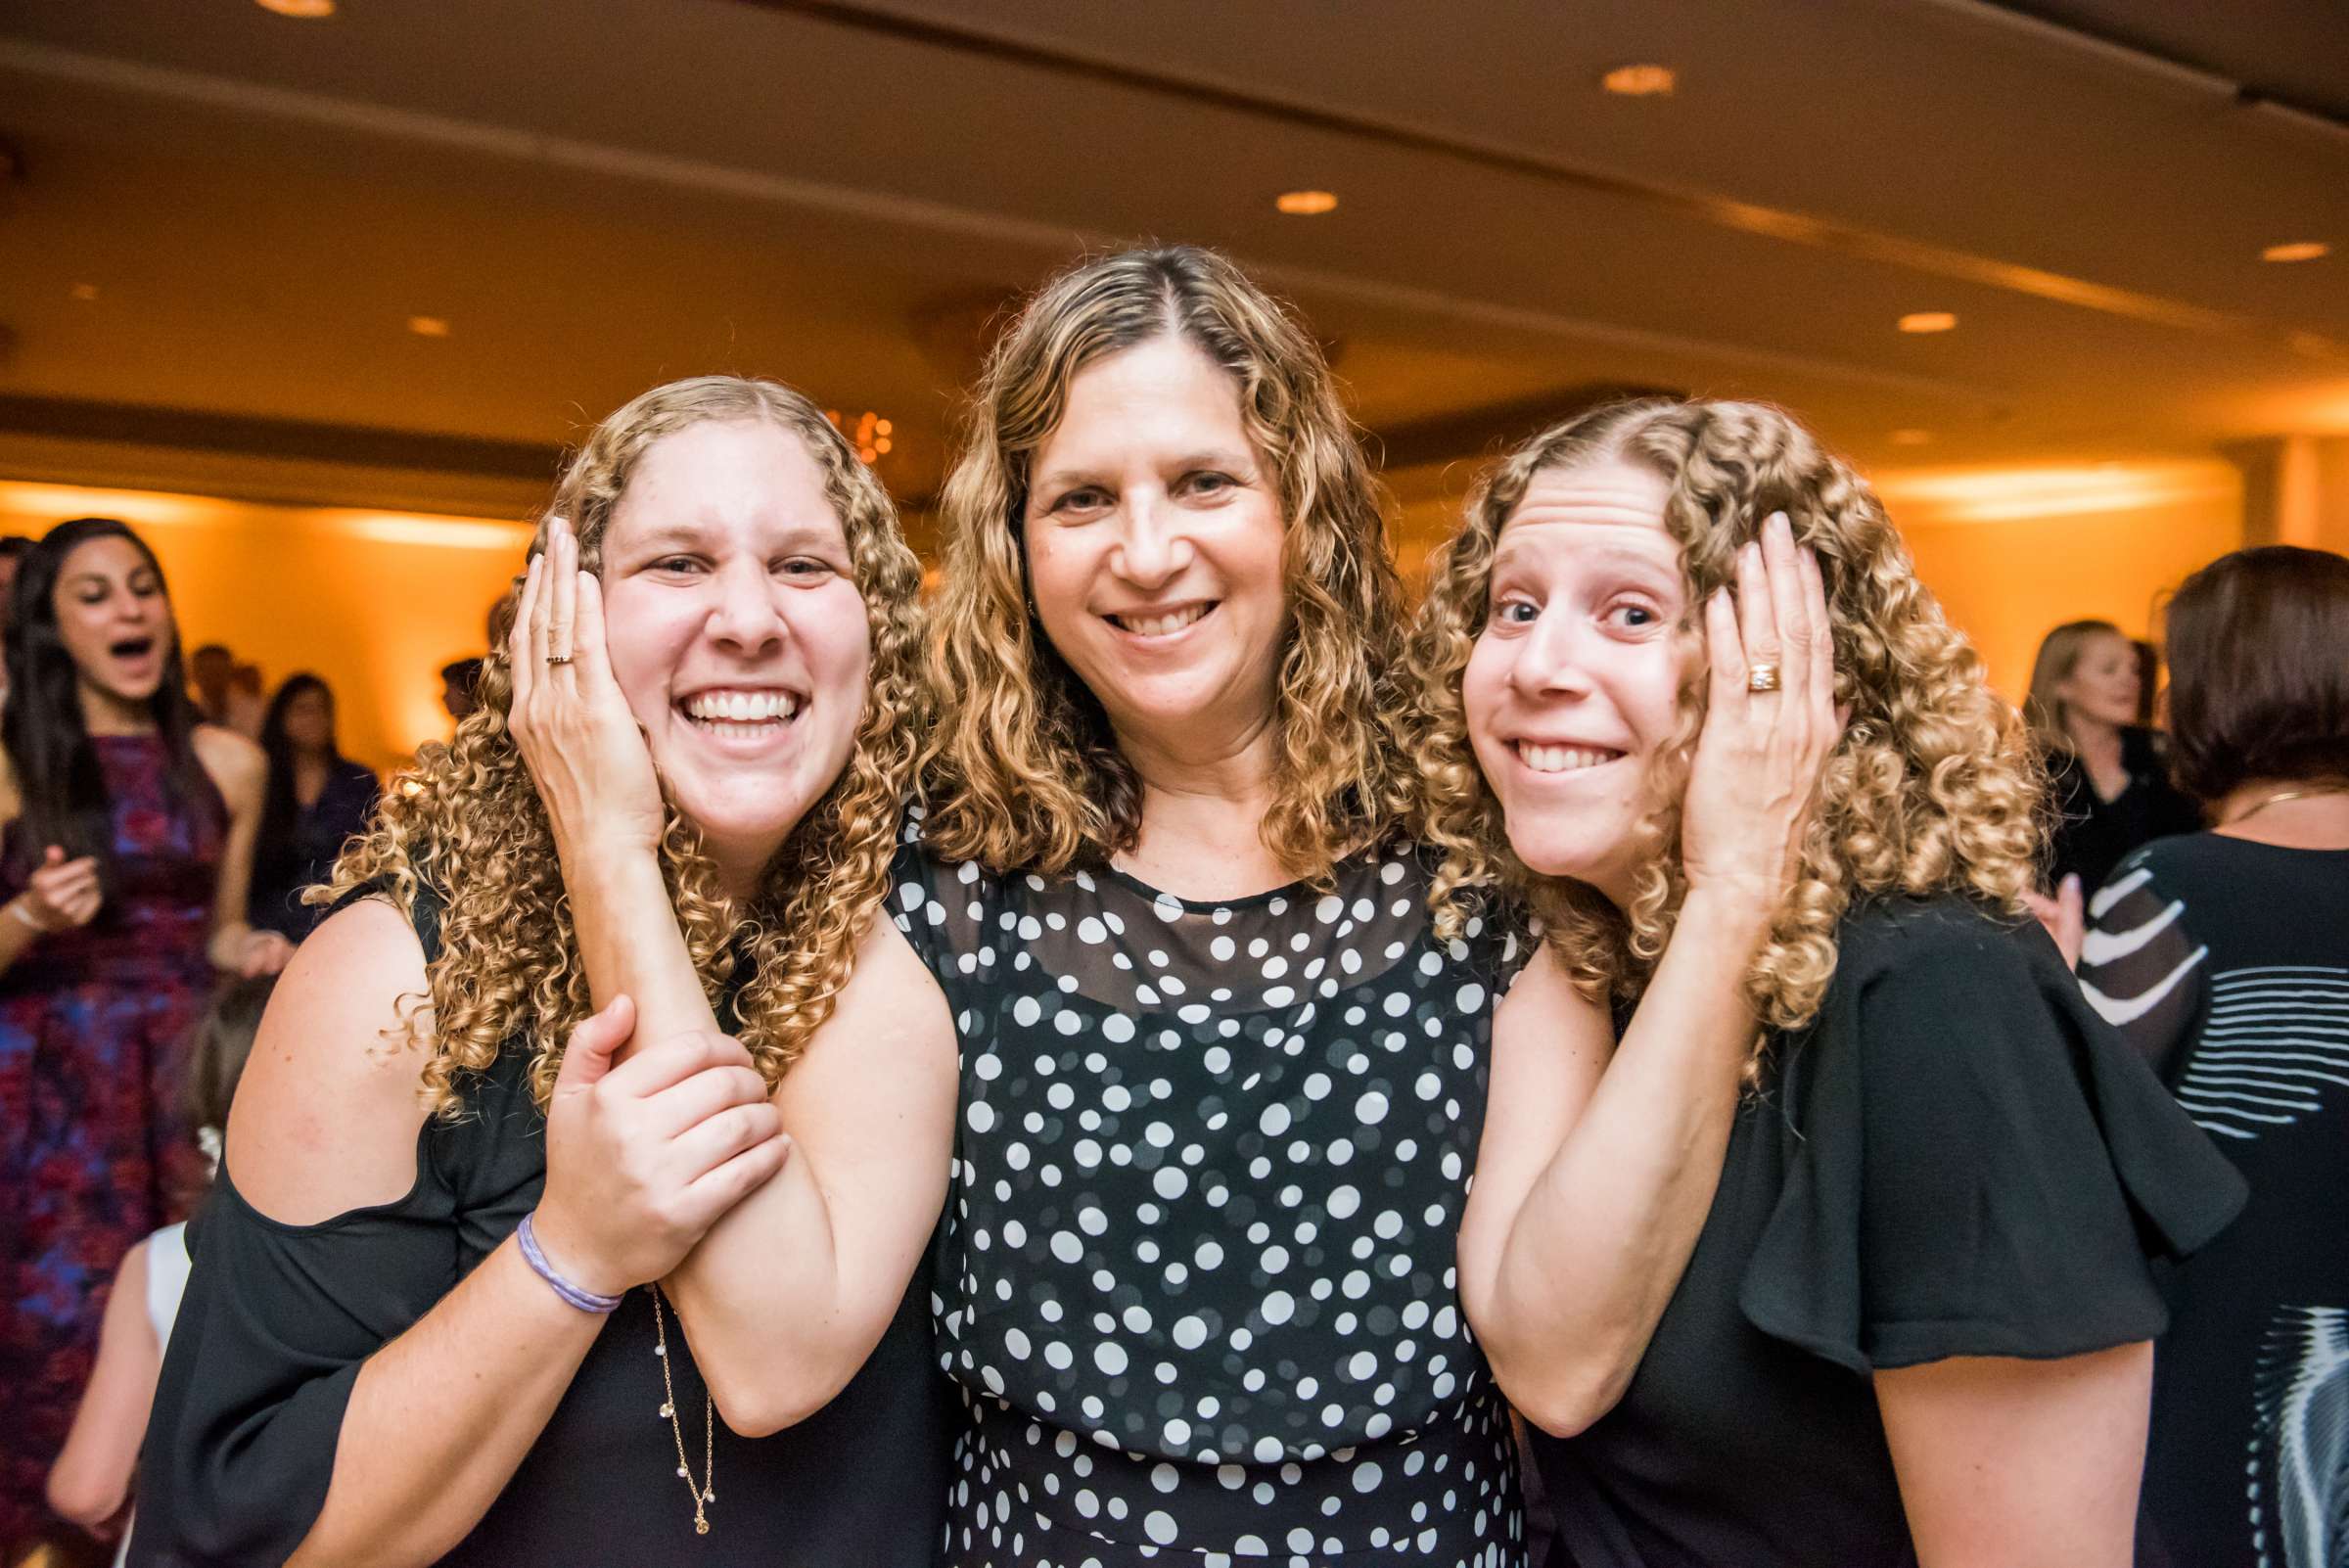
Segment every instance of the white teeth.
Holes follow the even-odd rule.
[[[1201,604],[1158,616],[1123,615],[1115,618],[1124,628],[1138,635],[1151,636],[1166,635],[1178,630],[1200,620],[1212,606]]]
[[[726,692],[711,691],[697,694],[684,704],[687,715],[697,720],[744,723],[760,723],[795,718],[800,709],[800,702],[793,693],[768,690],[753,692],[736,691]]]
[[[1546,773],[1569,771],[1597,765],[1615,759],[1618,753],[1560,745],[1543,745],[1521,741],[1516,749],[1530,770]]]

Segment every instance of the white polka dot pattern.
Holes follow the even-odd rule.
[[[926,860],[914,847],[898,857],[897,920],[944,985],[957,1021],[963,1075],[955,1168],[934,1285],[940,1354],[971,1415],[949,1516],[948,1562],[1027,1567],[1183,1555],[1517,1563],[1522,1517],[1504,1409],[1458,1310],[1453,1242],[1483,1117],[1490,996],[1515,961],[1514,940],[1481,932],[1439,945],[1427,926],[1425,873],[1408,853],[1367,854],[1342,864],[1329,890],[1294,889],[1221,904],[1186,903],[1116,873],[1002,878]]]

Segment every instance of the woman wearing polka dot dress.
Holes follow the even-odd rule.
[[[939,1352],[967,1410],[945,1557],[969,1568],[1108,1568],[1168,1555],[1322,1563],[1519,1563],[1524,1528],[1506,1409],[1463,1319],[1460,1231],[1495,1056],[1516,1049],[1553,1062],[1559,1093],[1585,1097],[1612,1039],[1608,1020],[1495,926],[1435,939],[1426,869],[1402,830],[1411,785],[1395,735],[1402,602],[1372,484],[1313,340],[1225,260],[1174,249],[1093,260],[1047,285],[1001,340],[979,392],[976,428],[946,488],[947,548],[932,661],[942,713],[916,843],[899,863],[899,921],[954,1010],[963,1075],[954,1184],[938,1250]],[[1735,1087],[1734,1050],[1751,1030],[1735,986],[1707,979],[1757,944],[1832,715],[1806,711],[1788,725],[1717,728],[1710,765],[1741,774],[1770,805],[1737,808],[1731,885],[1703,892],[1673,954],[1689,979],[1641,1030],[1647,1074],[1577,1130],[1582,1153],[1601,1169],[1659,1135],[1690,1151],[1685,1170],[1654,1160],[1593,1177],[1604,1218],[1574,1217],[1586,1253],[1560,1266],[1589,1330],[1571,1361],[1594,1402],[1620,1384],[1696,1229]]]
[[[2146,1254],[2190,1252],[2229,1220],[2241,1185],[2126,1044],[2092,1012],[2021,899],[2034,885],[2036,788],[2023,729],[1919,583],[1874,494],[1787,415],[1762,405],[1656,399],[1600,409],[1536,438],[1499,466],[1440,556],[1414,641],[1431,841],[1443,846],[1445,889],[1505,888],[1533,904],[1583,992],[1623,1005],[1677,983],[1652,954],[1683,901],[1675,840],[1693,900],[1719,777],[1681,761],[1685,735],[1731,704],[1844,701],[1850,714],[1768,941],[1740,971],[1764,1028],[1743,1043],[1754,1090],[1737,1109],[1700,1235],[1635,1372],[1603,1415],[1561,1371],[1585,1325],[1562,1289],[1587,1247],[1507,1159],[1487,1154],[1461,1253],[1490,1260],[1462,1294],[1503,1388],[1546,1434],[1534,1443],[1569,1559],[1581,1568],[2122,1567],[2129,1563],[2155,1336],[2166,1320]],[[1765,562],[1801,539],[1817,549],[1831,617],[1778,601],[1778,651],[1729,633],[1726,592],[1751,606]],[[1528,1060],[1497,1062],[1488,1151],[1536,1145],[1558,1101]],[[1477,903],[1461,890],[1444,898],[1437,929],[1464,929]],[[1588,1202],[1609,1177],[1587,1169],[1578,1187]]]
[[[1550,1184],[1556,1287],[1581,1328],[1558,1370],[1596,1413],[1628,1375],[1703,1218],[1752,1024],[1736,979],[1764,936],[1833,716],[1816,706],[1724,705],[1698,758],[1722,809],[1655,993],[1616,1051],[1610,1019],[1498,923],[1432,933],[1429,871],[1404,820],[1415,791],[1399,744],[1401,597],[1372,483],[1313,339],[1221,257],[1175,249],[1092,260],[1049,283],[1000,341],[979,392],[975,427],[945,489],[946,556],[931,661],[941,715],[917,820],[896,869],[898,925],[869,939],[835,1026],[889,1038],[910,1102],[959,1083],[951,1149],[873,1125],[873,1157],[952,1165],[931,1280],[938,1354],[963,1409],[943,1559],[956,1568],[1116,1568],[1161,1560],[1521,1565],[1524,1522],[1507,1411],[1462,1315],[1463,1282],[1491,1262],[1460,1239],[1472,1173],[1495,1160],[1484,1107],[1497,1061],[1526,1058],[1575,1114],[1549,1146],[1505,1154],[1512,1171],[1574,1157]],[[867,1238],[797,1230],[773,1184],[719,1222],[689,1262],[678,1308],[729,1418],[778,1400],[806,1329],[772,1305],[814,1248],[874,1250]],[[668,912],[575,885],[575,920],[616,934]],[[587,954],[632,989],[646,945],[608,934]]]

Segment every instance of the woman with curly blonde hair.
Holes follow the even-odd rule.
[[[1977,660],[1942,618],[1870,488],[1785,413],[1750,403],[1656,399],[1612,405],[1549,431],[1497,465],[1436,562],[1412,648],[1425,790],[1420,828],[1444,857],[1436,881],[1440,930],[1529,904],[1582,994],[1625,1009],[1678,983],[1658,956],[1693,902],[1702,765],[1691,776],[1690,740],[1725,691],[1719,600],[1766,550],[1800,541],[1819,562],[1827,624],[1809,652],[1848,716],[1768,933],[1738,976],[1762,1027],[1739,1054],[1750,1088],[1721,1142],[1666,1150],[1721,1174],[1700,1237],[1619,1404],[1596,1422],[1550,1420],[1551,1363],[1574,1351],[1541,1188],[1490,1151],[1532,1144],[1557,1114],[1540,1080],[1498,1061],[1471,1234],[1500,1236],[1490,1275],[1462,1283],[1469,1315],[1504,1388],[1552,1435],[1536,1441],[1572,1559],[1585,1568],[1733,1563],[2116,1565],[2130,1562],[2154,1336],[2165,1320],[2143,1249],[2183,1255],[2213,1235],[2239,1202],[2239,1185],[2136,1059],[2082,1003],[2058,954],[2021,907],[2033,876],[2035,779],[2019,719],[1985,688]],[[1803,654],[1731,671],[1735,685],[1782,697]]]
[[[1517,994],[1524,948],[1497,923],[1440,939],[1429,927],[1426,869],[1402,830],[1410,775],[1401,745],[1401,606],[1378,497],[1316,343],[1224,257],[1174,248],[1095,258],[1048,283],[997,343],[946,497],[946,555],[931,663],[944,718],[930,747],[920,828],[899,865],[899,923],[953,1012],[963,1071],[953,1193],[938,1244],[939,1354],[965,1408],[945,1554],[958,1568],[1139,1564],[1167,1551],[1334,1562],[1398,1550],[1430,1564],[1522,1562],[1523,1522],[1507,1415],[1460,1314],[1455,1240],[1477,1152],[1497,997]],[[1702,1209],[1667,1175],[1631,1181],[1589,1239],[1584,1300],[1593,1320],[1635,1317],[1653,1267],[1641,1233],[1660,1216]],[[1592,1051],[1608,1027],[1600,1009],[1569,996],[1567,1011],[1529,1002],[1509,1016],[1552,1054]],[[1723,853],[1766,862],[1783,848],[1791,809],[1749,811]],[[1596,1326],[1578,1364],[1597,1387],[1636,1356],[1635,1336]],[[1684,1094],[1626,1095],[1624,1123],[1675,1126]],[[1800,773],[1799,746],[1767,760],[1750,744],[1734,760],[1765,780]],[[1717,1018],[1681,1017],[1688,1038],[1742,1034],[1731,986]]]
[[[323,895],[335,905],[280,983],[235,1104],[213,1207],[197,1230],[196,1267],[160,1386],[132,1562],[570,1563],[612,1560],[924,1565],[934,1549],[944,1447],[910,1273],[944,1190],[944,1170],[872,1176],[866,1131],[881,1117],[944,1137],[951,1084],[927,1102],[892,1084],[893,1054],[854,1024],[920,724],[918,571],[880,484],[808,400],[773,383],[712,376],[653,389],[606,419],[570,465],[534,544],[511,642],[486,660],[480,708],[394,788]],[[786,1435],[753,1441],[723,1427],[678,1317],[704,1281],[691,1253],[714,1223],[754,1203],[785,1214],[797,1272],[762,1305],[795,1329],[801,1418]],[[600,909],[658,906],[636,995],[618,995]],[[633,769],[641,808],[567,818],[582,768]],[[578,717],[625,727],[623,749]]]

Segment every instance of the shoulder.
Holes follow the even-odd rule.
[[[207,722],[196,725],[190,741],[200,761],[224,795],[234,796],[259,790],[267,771],[266,755],[256,743],[227,727]]]
[[[263,1215],[290,1223],[309,1223],[348,1209],[396,1199],[414,1182],[414,1144],[425,1112],[417,1095],[424,1053],[405,1026],[407,1007],[427,1007],[419,1036],[429,1036],[429,996],[424,948],[411,922],[385,899],[365,897],[333,913],[298,949],[269,1000],[231,1111],[224,1159],[244,1199]]]
[[[1804,1038],[1803,1052],[1828,1080],[1854,1074],[1867,1084],[1871,1101],[1894,1084],[1914,1084],[1928,1101],[1934,1084],[2004,1071],[2015,1056],[2052,1060],[2064,1054],[2054,1047],[2086,1026],[2087,1004],[2057,949],[2035,920],[2018,919],[1971,898],[1952,895],[1928,898],[1871,899],[1848,915],[1841,929],[1837,969],[1817,1023]]]
[[[1921,977],[1961,981],[2016,975],[2035,969],[2042,957],[2061,959],[2035,921],[2010,914],[1977,899],[1955,893],[1921,898],[1876,898],[1856,905],[1846,916],[1838,933],[1838,988],[1866,988],[1893,979],[1906,982]]]
[[[153,1245],[162,1233],[159,1231],[136,1242],[126,1251],[115,1276],[115,1292],[125,1299],[133,1299],[143,1302]]]

